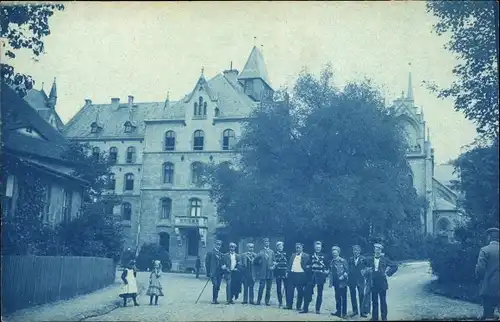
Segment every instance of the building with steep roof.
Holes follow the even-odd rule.
[[[59,116],[56,110],[57,100],[57,95],[56,81],[55,77],[48,96],[43,89],[43,83],[41,89],[37,90],[33,88],[28,91],[24,97],[24,100],[29,103],[30,106],[34,108],[43,119],[52,126],[59,131],[63,130],[64,125]]]
[[[70,142],[59,132],[50,125],[25,101],[10,87],[2,83],[1,93],[2,135],[2,162],[3,170],[1,175],[2,189],[2,214],[6,217],[15,215],[19,206],[32,200],[31,186],[27,181],[38,180],[43,186],[44,200],[44,206],[40,216],[45,223],[54,225],[63,221],[68,221],[78,216],[81,208],[83,191],[88,183],[73,175],[74,169],[76,165],[65,157],[68,152]]]
[[[107,151],[115,163],[113,189],[123,196],[123,203],[119,209],[128,238],[126,247],[135,247],[147,242],[157,243],[169,251],[175,271],[193,268],[197,256],[203,257],[212,246],[216,228],[220,226],[215,206],[210,202],[208,188],[198,186],[200,162],[230,162],[235,156],[233,146],[242,131],[242,124],[262,101],[271,96],[273,92],[262,52],[254,45],[241,73],[232,67],[209,79],[205,78],[203,70],[188,94],[177,101],[170,101],[168,94],[165,102],[136,103],[131,95],[123,105],[118,98],[113,98],[109,104],[95,104],[87,98],[83,107],[66,126],[64,134],[73,140],[92,143],[96,152]],[[425,138],[426,127],[422,112],[414,106],[410,76],[408,96],[395,101],[394,105],[408,130],[410,147],[408,157],[412,167],[414,184],[419,194],[431,200],[429,210],[422,217],[422,231],[433,233],[439,202],[434,200],[433,155],[429,138]]]

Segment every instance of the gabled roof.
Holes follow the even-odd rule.
[[[203,87],[204,91],[206,91],[209,97],[212,101],[217,101],[217,95],[208,83],[205,78],[203,74],[202,74],[199,79],[195,86],[190,94],[189,94],[184,98],[184,102],[189,102],[192,98],[193,96],[200,87],[200,86]]]
[[[43,89],[39,90],[33,88],[28,91],[24,97],[24,100],[28,102],[33,108],[37,110],[40,109],[45,109],[49,106],[47,106],[48,97],[44,90]]]
[[[434,178],[445,185],[446,186],[451,189],[453,185],[454,181],[459,181],[459,179],[457,173],[454,173],[454,166],[451,164],[440,164],[435,166],[434,171]]]
[[[237,79],[250,79],[259,78],[263,80],[271,88],[271,83],[268,74],[267,70],[262,53],[256,46],[254,46],[246,63],[243,69]]]
[[[4,138],[5,147],[11,151],[41,157],[68,162],[63,157],[67,150],[69,142],[64,136],[55,129],[40,116],[35,109],[34,109],[9,86],[2,83],[1,88],[1,98],[3,130],[6,135]],[[15,130],[23,127],[31,127],[41,134],[46,140],[26,135]]]

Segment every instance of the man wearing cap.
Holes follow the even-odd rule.
[[[342,318],[346,318],[347,314],[347,287],[349,271],[348,262],[344,258],[340,257],[340,253],[341,249],[337,246],[332,246],[332,259],[330,263],[330,287],[333,287],[335,292],[336,312],[332,312],[331,314]]]
[[[372,283],[371,287],[372,305],[372,321],[375,321],[379,319],[379,299],[380,301],[380,309],[382,320],[386,322],[388,311],[386,297],[388,287],[387,276],[392,276],[398,269],[397,264],[391,261],[384,255],[382,253],[383,246],[378,243],[374,243],[374,256],[366,260],[367,268],[371,269]]]
[[[236,253],[236,244],[232,242],[229,245],[229,253],[224,255],[224,261],[223,268],[225,264],[224,276],[226,281],[226,294],[227,304],[234,304],[233,299],[238,299],[239,294],[241,291],[241,281],[239,271],[241,267],[241,260],[240,255]]]
[[[328,273],[328,269],[325,263],[325,259],[324,254],[321,253],[322,248],[322,244],[320,241],[316,241],[314,245],[315,253],[311,256],[310,265],[310,277],[307,284],[304,296],[304,309],[299,313],[308,313],[309,305],[312,300],[313,291],[316,286],[317,293],[316,302],[315,304],[316,314],[320,314],[320,310],[322,302],[324,284],[325,284]]]
[[[254,304],[254,291],[255,277],[256,279],[255,272],[255,264],[254,262],[257,255],[254,251],[254,243],[247,243],[247,250],[242,256],[242,274],[244,290],[243,300],[242,304]]]
[[[494,313],[495,308],[499,303],[499,287],[500,283],[499,274],[499,228],[491,228],[487,230],[487,235],[488,245],[481,248],[475,269],[475,273],[478,279],[481,279],[480,287],[480,291],[479,293],[482,299],[483,311],[482,320],[495,318]]]
[[[223,262],[223,256],[220,251],[221,246],[223,241],[217,239],[214,244],[214,249],[206,254],[205,265],[207,272],[207,276],[210,277],[211,281],[213,285],[212,292],[212,304],[218,304],[218,293],[220,289],[221,279],[223,274],[223,270],[225,270],[226,266]]]
[[[281,240],[276,243],[276,250],[275,255],[276,261],[274,273],[276,281],[276,286],[277,294],[279,305],[279,307],[282,307],[283,302],[283,298],[282,285],[285,293],[285,302],[287,298],[287,269],[288,267],[286,254],[283,250],[284,248],[284,244]]]
[[[365,312],[362,307],[364,290],[364,278],[360,272],[365,268],[365,260],[364,256],[361,256],[361,247],[358,245],[353,245],[352,249],[353,251],[353,256],[348,260],[349,270],[348,282],[350,293],[353,313],[352,315],[353,317],[357,315],[361,312],[361,317],[366,317],[369,312]],[[358,307],[357,294],[359,294],[359,305]]]
[[[256,276],[259,281],[259,287],[258,292],[257,305],[261,304],[264,288],[266,288],[265,299],[265,304],[269,306],[273,276],[273,271],[275,267],[275,263],[276,261],[274,251],[269,248],[270,243],[269,238],[263,238],[264,247],[258,254],[256,260],[257,267]]]
[[[288,282],[289,288],[287,292],[287,306],[284,308],[291,310],[293,306],[293,301],[295,290],[297,288],[297,302],[296,307],[297,311],[300,311],[302,305],[304,293],[304,289],[306,285],[306,275],[307,267],[309,263],[310,259],[309,255],[303,252],[303,243],[296,243],[296,252],[292,255],[288,264]]]

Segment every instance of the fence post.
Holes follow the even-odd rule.
[[[61,257],[60,259],[61,267],[60,265],[59,279],[58,292],[58,296],[59,300],[62,300],[62,292],[63,280],[64,268],[65,262],[64,257]]]

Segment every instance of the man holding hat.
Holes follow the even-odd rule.
[[[380,301],[380,308],[382,320],[386,321],[388,312],[387,306],[386,295],[388,287],[387,276],[392,276],[398,269],[398,265],[389,260],[386,256],[382,254],[383,246],[379,243],[374,243],[374,257],[367,259],[367,268],[371,269],[372,279],[371,291],[372,293],[372,321],[375,321],[379,319],[379,299]]]
[[[291,310],[293,306],[293,301],[295,290],[297,288],[297,302],[296,307],[297,311],[300,311],[302,305],[304,294],[304,289],[306,285],[306,276],[307,266],[310,260],[309,255],[303,252],[303,243],[296,243],[296,252],[292,255],[288,264],[288,282],[289,288],[287,294],[287,305],[285,309]]]
[[[365,260],[364,256],[361,256],[361,247],[358,245],[353,245],[352,248],[353,252],[353,256],[348,260],[349,270],[348,283],[350,292],[352,308],[353,312],[352,316],[355,316],[361,313],[361,317],[365,317],[370,312],[365,312],[362,307],[364,290],[364,278],[361,272],[365,267]],[[359,295],[359,305],[358,307],[357,295]]]
[[[488,228],[487,233],[488,245],[481,248],[475,269],[475,271],[477,278],[481,279],[480,288],[480,296],[482,297],[483,313],[483,320],[494,318],[494,312],[495,308],[499,303],[499,287],[500,283],[499,274],[499,228]]]
[[[212,291],[212,304],[218,304],[218,294],[220,287],[222,276],[226,267],[224,263],[223,255],[220,250],[222,244],[222,240],[216,240],[214,244],[214,249],[207,253],[205,266],[207,271],[207,276],[210,277],[213,286]]]
[[[258,292],[257,305],[261,304],[264,288],[266,288],[265,299],[265,304],[269,306],[273,276],[273,272],[275,265],[276,260],[274,251],[268,247],[270,243],[269,238],[263,238],[264,247],[258,254],[256,260],[257,267],[256,276],[259,281],[259,287]]]

